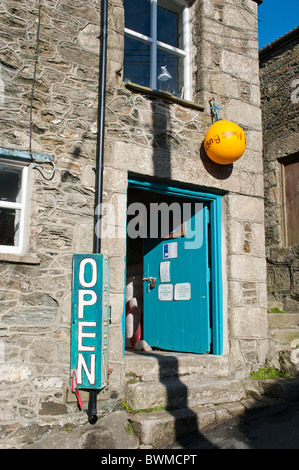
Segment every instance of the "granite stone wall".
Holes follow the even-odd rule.
[[[98,84],[98,71],[100,12],[97,1],[41,1],[38,54],[36,55],[38,24],[38,2],[33,0],[26,1],[0,1],[1,45],[0,80],[1,86],[1,104],[0,147],[26,151],[30,150],[30,111],[32,99],[32,152],[54,155],[56,169],[53,179],[43,170],[50,171],[51,167],[46,164],[39,170],[30,165],[30,186],[26,226],[27,235],[25,249],[21,256],[0,254],[0,312],[1,319],[0,348],[0,392],[1,438],[18,435],[20,440],[34,439],[36,433],[41,432],[37,422],[40,417],[46,426],[59,416],[62,424],[69,414],[77,410],[76,404],[66,400],[69,381],[72,254],[82,252],[91,252],[93,244],[94,180]],[[36,73],[34,87],[33,82],[35,63]]]
[[[27,219],[28,240],[25,251],[20,256],[0,254],[0,276],[1,319],[0,358],[1,433],[5,440],[14,434],[24,441],[53,425],[62,426],[70,421],[87,420],[84,415],[76,413],[75,396],[70,392],[69,357],[71,306],[71,262],[73,253],[92,252],[96,153],[100,12],[98,0],[49,0],[41,2],[40,35],[37,60],[36,52],[38,1],[28,0],[20,2],[2,0],[0,21],[2,29],[0,75],[2,112],[1,116],[0,147],[26,150],[30,147],[30,111],[32,98],[32,151],[54,155],[56,170],[53,179],[44,179],[48,175],[30,166],[31,194]],[[103,239],[102,251],[111,258],[110,288],[113,316],[109,333],[109,386],[99,394],[99,413],[104,414],[117,406],[122,399],[124,380],[123,331],[124,292],[125,280],[127,180],[132,174],[172,184],[223,195],[222,248],[224,305],[224,354],[229,356],[238,378],[247,378],[251,369],[264,363],[267,352],[266,271],[264,243],[264,223],[263,174],[257,30],[257,4],[251,0],[195,0],[191,7],[193,104],[180,100],[170,101],[158,94],[147,95],[122,83],[124,16],[122,0],[110,0],[109,5],[106,121],[103,200],[115,207],[116,219],[110,223],[116,236]],[[221,118],[235,121],[244,128],[247,138],[245,155],[233,165],[222,167],[208,159],[202,145],[205,134],[212,122],[209,101],[212,97],[221,108]],[[36,80],[32,88],[35,64]]]
[[[128,175],[137,175],[141,177],[153,177],[161,181],[223,194],[223,266],[224,288],[224,353],[231,355],[240,377],[248,376],[248,371],[263,363],[267,354],[266,277],[264,238],[264,193],[262,152],[257,31],[257,5],[251,1],[245,1],[242,8],[239,2],[231,1],[224,2],[196,1],[192,6],[193,106],[178,99],[174,104],[158,94],[145,94],[137,87],[121,85],[122,75],[122,49],[111,47],[108,55],[109,71],[109,95],[107,105],[107,134],[104,175],[105,201],[125,207]],[[209,102],[213,97],[222,109],[219,117],[235,121],[244,128],[247,136],[247,148],[243,157],[232,166],[222,167],[207,159],[202,145],[206,131],[212,123]],[[111,289],[119,301],[114,324],[109,331],[117,338],[121,339],[122,299],[122,285],[124,273],[126,247],[124,239],[106,240],[102,248],[111,254],[112,278],[121,281]],[[119,46],[124,39],[121,32],[122,14],[110,21],[114,38]],[[122,363],[121,350],[112,346],[110,358],[114,365],[113,375]],[[125,221],[120,218],[117,225],[120,232]]]
[[[299,312],[298,261],[299,245],[287,246],[284,228],[284,212],[282,174],[282,164],[288,158],[297,153],[299,148],[299,135],[298,120],[299,104],[296,95],[296,89],[299,76],[299,31],[297,27],[296,30],[289,33],[270,49],[262,50],[260,60],[261,94],[262,99],[263,131],[265,183],[265,224],[267,259],[269,309],[276,308],[289,312]]]

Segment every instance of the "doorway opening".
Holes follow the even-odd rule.
[[[217,231],[214,222],[220,220],[219,215],[221,211],[218,196],[202,194],[153,183],[130,180],[128,190],[127,227],[126,301],[125,330],[125,350],[147,350],[148,346],[155,350],[186,352],[202,354],[210,353],[222,354],[222,293],[220,247],[214,244],[220,244],[220,233],[216,236]]]

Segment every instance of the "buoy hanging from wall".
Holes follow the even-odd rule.
[[[208,129],[204,141],[204,147],[206,152],[210,159],[219,164],[224,165],[230,164],[238,160],[243,154],[246,148],[246,137],[243,129],[232,121],[222,120],[218,120]]]

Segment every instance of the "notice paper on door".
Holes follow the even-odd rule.
[[[166,261],[164,262],[160,262],[160,281],[161,283],[166,282],[170,283],[170,261]]]
[[[179,283],[175,285],[174,300],[190,300],[191,298],[191,284],[189,283]]]
[[[172,242],[174,243],[168,243],[163,245],[163,259],[166,259],[177,258],[177,242]]]
[[[169,301],[173,300],[173,285],[171,284],[160,284],[158,290],[158,299],[162,301]]]

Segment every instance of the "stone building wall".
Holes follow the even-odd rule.
[[[66,391],[69,385],[72,253],[93,252],[94,174],[96,144],[99,46],[100,12],[98,1],[49,1],[41,3],[40,31],[32,114],[32,152],[54,155],[56,170],[53,178],[42,169],[35,169],[30,165],[31,194],[27,221],[28,241],[23,255],[0,255],[1,336],[0,379],[1,438],[20,433],[19,429],[37,422],[39,418],[49,420],[64,416],[77,410],[75,403],[66,402]],[[1,1],[1,60],[0,67],[1,89],[0,147],[25,151],[30,149],[30,105],[36,55],[38,2],[33,0],[18,2]],[[26,430],[26,439],[35,436],[33,426]],[[45,163],[43,168],[49,172],[52,168]]]
[[[99,394],[99,414],[115,408],[121,400],[124,382],[123,325],[126,241],[125,236],[128,174],[146,176],[164,182],[223,195],[222,245],[224,304],[224,354],[229,355],[240,379],[247,378],[250,370],[264,363],[267,352],[266,279],[264,231],[263,175],[257,29],[257,4],[251,0],[195,0],[192,5],[193,106],[182,101],[170,102],[162,96],[149,96],[122,84],[124,21],[122,0],[110,0],[109,5],[106,121],[103,201],[113,203],[117,216],[112,228],[119,236],[103,239],[102,252],[110,256],[110,301],[114,310],[109,335],[109,386]],[[14,434],[34,435],[36,422],[45,426],[55,423],[62,425],[70,420],[86,420],[86,416],[77,414],[75,400],[69,390],[69,357],[71,306],[71,260],[74,253],[93,252],[94,175],[97,129],[97,108],[100,13],[98,0],[49,0],[41,6],[40,36],[32,113],[32,151],[54,155],[56,168],[54,177],[48,180],[31,164],[30,173],[32,190],[28,226],[29,239],[27,250],[21,255],[0,255],[1,337],[0,361],[1,431],[4,439]],[[35,60],[38,8],[36,1],[12,2],[1,0],[1,94],[2,104],[1,147],[28,151],[30,128],[29,116]],[[223,119],[233,120],[244,128],[247,138],[247,148],[243,157],[233,165],[222,167],[207,159],[202,145],[206,131],[212,123],[209,102],[214,97]]]
[[[259,82],[257,30],[257,5],[251,1],[245,1],[243,9],[238,2],[226,2],[196,1],[192,7],[193,30],[192,43],[194,61],[193,76],[193,93],[195,105],[203,106],[203,112],[181,103],[170,103],[160,97],[150,97],[122,86],[119,74],[119,66],[122,62],[122,47],[110,49],[108,56],[111,95],[107,103],[107,133],[104,178],[106,201],[118,200],[125,208],[128,173],[154,177],[167,182],[183,183],[202,190],[221,192],[224,196],[223,259],[225,322],[225,352],[233,355],[242,375],[248,373],[248,369],[264,361],[267,347],[266,290],[264,246],[264,221],[263,176]],[[222,109],[221,118],[235,121],[244,128],[247,136],[247,149],[243,157],[232,166],[222,167],[210,161],[203,151],[202,144],[206,132],[211,123],[209,100],[213,97]],[[125,240],[104,240],[103,249],[112,256],[113,278],[122,280],[124,273]],[[115,325],[111,328],[115,335],[121,336],[122,300],[122,281],[116,293],[120,301]],[[118,30],[117,44],[122,45],[122,35],[119,23],[111,24],[114,36]],[[112,350],[111,359],[121,364],[121,350]]]
[[[264,161],[265,175],[265,222],[268,278],[268,298],[270,310],[275,307],[281,310],[289,312],[299,312],[299,273],[298,269],[299,255],[299,245],[288,246],[285,238],[282,175],[282,166],[284,161],[299,151],[298,104],[297,92],[299,73],[299,28],[297,28],[265,48],[260,52],[260,68],[263,126]]]

